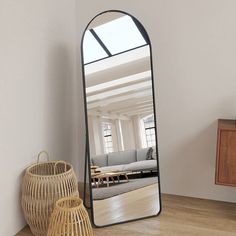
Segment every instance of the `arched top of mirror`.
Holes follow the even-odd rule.
[[[86,28],[82,42],[82,58],[84,66],[84,72],[86,80],[86,84],[87,92],[92,92],[91,87],[103,81],[103,83],[120,78],[126,78],[132,76],[134,81],[136,75],[137,79],[152,76],[150,50],[150,41],[145,29],[137,19],[126,13],[118,11],[109,11],[100,14],[91,21]]]
[[[143,54],[150,55],[150,50],[148,46],[150,45],[150,41],[148,36],[144,28],[137,19],[130,15],[126,13],[118,11],[110,11],[99,14],[91,21],[87,27],[82,40],[83,60],[84,66],[98,61],[104,59],[110,58],[116,56],[125,52],[133,51],[135,48],[140,50],[135,50],[136,53],[133,52],[133,57],[141,57]]]

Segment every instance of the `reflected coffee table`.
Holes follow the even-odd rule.
[[[127,172],[105,172],[103,173],[93,173],[91,176],[93,182],[97,188],[101,185],[102,182],[103,184],[105,179],[106,181],[106,186],[109,187],[110,185],[109,186],[109,182],[110,178],[115,184],[115,179],[113,178],[117,178],[118,184],[120,181],[120,176],[124,176],[128,183],[129,180],[127,174]],[[96,183],[96,178],[98,181],[98,183]]]

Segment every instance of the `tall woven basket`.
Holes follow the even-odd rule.
[[[46,236],[49,222],[49,217],[53,210],[56,201],[62,197],[73,196],[79,195],[78,190],[78,185],[76,177],[72,166],[64,161],[49,161],[49,158],[47,152],[43,151],[38,154],[38,160],[37,164],[32,165],[27,168],[23,179],[22,190],[22,197],[21,202],[25,218],[30,227],[33,234],[37,236]],[[46,154],[48,158],[48,162],[39,162],[40,157],[42,154]]]
[[[63,198],[57,201],[53,212],[50,218],[50,220],[48,232],[47,236],[93,236],[93,233],[91,225],[88,214],[83,205],[82,200],[78,197],[66,197],[68,198]]]

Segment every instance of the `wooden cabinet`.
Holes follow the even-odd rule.
[[[215,180],[216,184],[232,186],[236,186],[236,124],[235,120],[229,120],[219,119],[218,122],[218,128],[217,149],[216,171],[216,178]]]

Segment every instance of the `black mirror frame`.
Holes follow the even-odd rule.
[[[130,14],[121,10],[108,10],[98,14],[94,17],[90,21],[87,25],[83,33],[80,47],[81,51],[81,59],[82,69],[83,85],[84,107],[85,116],[86,134],[85,162],[84,183],[84,190],[83,199],[86,207],[91,210],[92,222],[95,227],[100,228],[114,225],[119,224],[145,219],[152,217],[157,216],[161,213],[162,209],[161,192],[160,179],[159,156],[158,148],[157,125],[155,99],[155,91],[153,69],[152,48],[150,39],[145,28],[143,26],[140,21]],[[84,35],[92,21],[99,16],[109,12],[113,12],[122,13],[131,17],[141,28],[145,35],[145,38],[148,43],[150,50],[150,61],[151,73],[152,87],[153,107],[154,113],[155,131],[156,145],[157,165],[158,189],[160,206],[160,210],[157,214],[125,221],[123,221],[111,224],[100,226],[95,224],[94,216],[93,199],[91,184],[91,180],[90,157],[89,140],[88,123],[86,88],[85,76],[84,63],[84,54],[83,49]],[[90,207],[86,206],[86,192],[87,174],[88,170],[89,189],[90,193],[89,192],[90,198]]]

